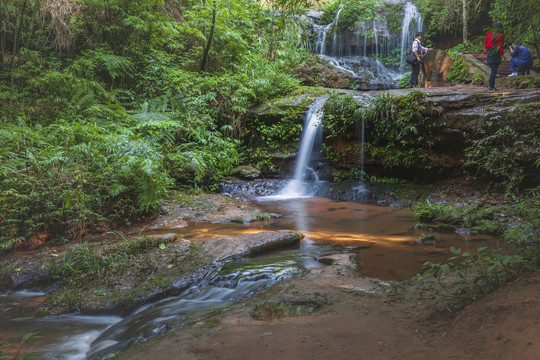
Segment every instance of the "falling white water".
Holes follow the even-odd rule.
[[[362,23],[362,30],[364,34],[363,52],[363,56],[366,57],[367,55],[367,34],[366,27],[365,23]]]
[[[327,49],[326,51],[327,34],[334,29],[333,32],[332,46],[330,49],[331,53],[336,56],[337,54],[341,52],[340,49],[339,32],[337,26],[338,26],[339,16],[342,9],[344,5],[340,5],[340,6],[333,22],[327,25],[314,25],[314,28],[317,33],[317,39],[315,49],[321,55],[326,55]]]
[[[400,67],[400,71],[403,72],[403,68],[404,58],[405,54],[409,52],[412,42],[415,37],[415,33],[422,31],[423,25],[423,19],[421,15],[414,4],[407,2],[404,7],[404,14],[402,22],[401,43]]]
[[[404,6],[401,35],[392,34],[387,27],[386,22],[373,19],[366,22],[359,18],[355,23],[354,29],[339,28],[340,15],[343,7],[338,10],[331,24],[321,25],[315,23],[321,18],[311,17],[313,21],[312,25],[315,33],[314,52],[337,69],[347,73],[351,79],[354,79],[353,88],[364,90],[372,90],[389,89],[397,87],[397,82],[403,74],[402,66],[385,65],[379,58],[382,56],[391,58],[395,56],[394,50],[400,52],[400,58],[401,62],[414,37],[415,32],[422,28],[422,17],[414,5],[407,1]],[[368,40],[368,34],[373,31],[373,37]]]
[[[318,187],[319,181],[316,172],[309,166],[315,139],[317,134],[320,129],[322,115],[321,108],[326,100],[325,96],[315,101],[311,106],[305,117],[304,128],[300,143],[300,147],[297,160],[295,166],[293,179],[291,179],[283,189],[276,195],[264,197],[260,200],[283,200],[295,198],[305,198],[313,196]],[[312,175],[313,181],[309,183],[305,181],[307,173]]]

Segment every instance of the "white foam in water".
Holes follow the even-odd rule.
[[[88,349],[89,351],[91,343],[103,332],[98,330],[95,330],[63,338],[61,343],[51,345],[44,348],[41,350],[47,355],[46,359],[78,360],[85,360]]]

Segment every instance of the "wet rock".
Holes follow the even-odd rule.
[[[351,260],[351,254],[334,254],[330,255],[327,255],[319,258],[316,260],[326,265],[337,265],[351,267],[356,267],[355,263]]]
[[[259,179],[254,181],[237,180],[219,184],[220,191],[228,196],[236,197],[249,198],[272,195],[276,194],[279,190],[285,186],[286,181],[282,180]]]
[[[216,260],[224,260],[236,257],[242,257],[249,256],[266,251],[296,244],[303,238],[303,234],[288,230],[281,230],[277,231],[266,231],[257,233],[233,236],[226,236],[203,240],[198,243],[202,246],[204,252],[217,255]]]
[[[253,255],[266,251],[297,244],[302,239],[303,235],[294,231],[280,230],[233,236],[225,236],[190,242],[185,240],[175,241],[176,236],[167,235],[147,239],[155,244],[151,251],[144,251],[131,258],[127,270],[124,265],[116,264],[118,268],[106,268],[102,276],[81,277],[77,283],[70,283],[48,294],[48,299],[44,304],[43,313],[61,313],[73,311],[72,303],[76,304],[76,310],[82,313],[127,313],[144,304],[169,296],[174,296],[190,286],[208,271],[229,260]],[[70,298],[70,304],[63,303],[62,298]],[[95,289],[102,289],[99,295],[95,293]]]
[[[30,288],[37,287],[51,283],[49,262],[52,258],[48,255],[46,251],[41,251],[32,255],[20,256],[10,256],[0,261],[0,288],[4,290]],[[56,255],[57,253],[50,253]]]
[[[259,177],[261,173],[259,170],[251,166],[240,166],[235,168],[232,172],[232,176],[237,176],[244,179],[254,179]]]

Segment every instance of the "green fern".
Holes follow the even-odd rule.
[[[106,70],[113,81],[117,78],[127,76],[131,76],[135,69],[133,62],[130,58],[116,55],[108,54],[99,54],[96,58],[100,60],[103,64]]]

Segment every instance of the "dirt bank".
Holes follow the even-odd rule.
[[[409,283],[406,297],[400,292],[370,294],[372,288],[366,279],[358,276],[352,269],[338,265],[331,265],[311,272],[300,278],[281,283],[255,299],[229,307],[220,314],[132,349],[118,358],[123,359],[184,359],[188,360],[241,359],[415,359],[538,359],[540,344],[537,336],[540,329],[540,279],[538,275],[518,280],[474,303],[457,314],[436,310],[440,307],[436,300],[418,291],[416,298]],[[255,320],[252,315],[256,305],[269,301],[292,303],[299,300],[319,306],[312,314],[269,320]]]

